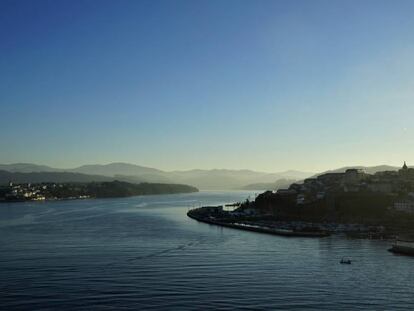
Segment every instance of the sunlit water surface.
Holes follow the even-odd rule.
[[[0,310],[110,310],[211,310],[215,309],[282,310],[308,309],[321,310],[383,310],[414,309],[414,258],[394,255],[388,252],[389,243],[382,241],[356,240],[334,237],[317,239],[280,237],[219,227],[196,222],[186,216],[187,210],[195,206],[216,204],[243,200],[253,193],[245,192],[202,192],[191,194],[137,197],[117,199],[5,204],[0,204]],[[344,255],[353,259],[353,265],[342,265],[338,262]]]

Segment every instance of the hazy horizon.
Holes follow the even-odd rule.
[[[385,163],[381,164],[376,164],[362,165],[358,164],[352,165],[344,165],[336,167],[333,167],[317,171],[302,170],[294,168],[287,168],[282,170],[276,171],[271,171],[261,170],[249,168],[234,168],[220,167],[202,168],[198,167],[177,169],[166,169],[159,167],[148,165],[144,165],[139,163],[116,161],[111,162],[95,163],[79,163],[81,164],[65,167],[57,166],[46,163],[24,162],[20,162],[0,163],[0,165],[11,165],[24,164],[44,166],[48,166],[48,167],[62,170],[69,169],[67,170],[73,169],[84,166],[93,165],[101,165],[103,166],[113,164],[123,164],[140,166],[148,168],[156,169],[167,172],[181,171],[202,170],[221,170],[244,171],[251,171],[265,173],[280,173],[292,171],[296,171],[304,173],[315,174],[326,171],[334,170],[346,167],[377,167],[384,166],[401,167],[404,162],[397,164],[394,165]],[[408,166],[411,166],[410,163],[407,163]]]
[[[92,165],[99,165],[122,164],[127,164],[140,166],[157,169],[164,171],[176,171],[199,170],[238,170],[242,171],[243,170],[260,171],[255,169],[245,168],[231,168],[221,167],[201,168],[199,167],[175,169],[166,169],[158,167],[151,165],[143,165],[142,163],[138,163],[118,161],[110,161],[112,162],[90,163],[79,163],[75,165],[64,167],[55,165],[51,165],[48,163],[24,162],[16,162],[0,163],[0,165],[27,164],[32,164],[42,166],[47,166],[52,168],[61,169],[71,169],[83,166]],[[282,171],[299,171],[300,170],[294,169],[286,169]],[[261,171],[266,173],[274,173],[275,171],[270,172],[266,171]]]
[[[293,170],[316,172],[347,166],[401,165],[414,157],[413,93],[414,37],[413,1],[367,1],[201,1],[122,1],[1,1],[0,6],[0,34],[2,38],[0,53],[0,98],[2,112],[0,163],[36,163],[65,168],[91,163],[127,162],[168,171],[194,169],[247,169],[265,172]]]

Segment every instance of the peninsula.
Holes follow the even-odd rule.
[[[386,171],[369,174],[359,169],[348,169],[344,172],[327,173],[306,179],[301,183],[293,183],[286,189],[280,189],[276,191],[267,191],[257,196],[253,202],[248,200],[238,204],[236,208],[226,210],[221,206],[197,208],[189,212],[188,216],[203,222],[241,229],[291,236],[325,236],[329,234],[342,233],[352,237],[369,238],[392,238],[399,235],[411,235],[414,227],[414,169],[410,168],[404,163],[403,167],[398,171]]]
[[[53,200],[76,199],[99,198],[108,198],[125,197],[143,195],[172,194],[198,192],[197,188],[191,186],[178,184],[144,183],[136,184],[118,181],[112,181],[110,182],[69,183],[40,183],[32,184],[28,183],[22,184],[15,184],[12,182],[5,186],[0,187],[0,202],[10,202],[33,201]]]

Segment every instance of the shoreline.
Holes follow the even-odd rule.
[[[257,226],[253,226],[236,223],[228,223],[211,219],[205,217],[197,216],[194,209],[187,212],[187,216],[190,218],[203,223],[225,227],[235,229],[254,232],[281,236],[290,237],[301,237],[318,238],[327,237],[331,235],[329,232],[315,232],[295,231],[283,229],[275,229]]]
[[[271,221],[260,219],[247,219],[244,217],[236,217],[223,210],[224,206],[206,206],[192,209],[187,212],[188,217],[203,223],[225,227],[241,230],[290,237],[326,237],[334,235],[343,235],[350,239],[386,240],[391,241],[396,240],[401,233],[397,232],[385,231],[384,226],[368,226],[363,224],[353,223],[346,224],[340,223],[315,223],[303,221],[291,221],[275,220]]]
[[[55,198],[36,200],[31,199],[25,200],[0,200],[0,204],[4,204],[25,203],[40,203],[49,202],[70,201],[78,201],[91,200],[110,199],[125,198],[138,197],[145,196],[164,195],[185,194],[192,193],[196,193],[200,191],[194,191],[192,192],[178,192],[151,194],[140,194],[136,195],[120,196],[114,196],[92,197],[85,197],[79,198],[75,197],[59,198]]]

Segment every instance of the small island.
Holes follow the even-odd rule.
[[[0,187],[0,202],[11,202],[34,201],[55,200],[83,199],[94,198],[109,198],[126,197],[142,195],[172,194],[198,192],[197,188],[191,186],[179,184],[145,183],[136,184],[114,180],[116,181],[104,182],[72,183],[37,183],[33,184],[29,183],[19,184],[15,184],[11,182],[8,185]]]
[[[332,234],[344,234],[349,237],[355,238],[392,239],[403,236],[412,236],[414,229],[414,169],[408,168],[405,163],[399,171],[385,171],[374,174],[368,174],[359,169],[349,169],[344,172],[336,173],[327,173],[311,178],[306,179],[301,183],[293,183],[286,189],[280,189],[276,191],[267,191],[257,196],[253,202],[248,200],[238,204],[234,209],[226,209],[222,206],[203,207],[189,211],[188,216],[202,222],[239,229],[288,236],[323,237]]]

